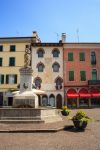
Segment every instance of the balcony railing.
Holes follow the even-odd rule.
[[[88,85],[100,85],[100,80],[88,80]]]

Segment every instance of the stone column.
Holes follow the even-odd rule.
[[[89,98],[88,101],[89,107],[91,107],[91,98]]]
[[[79,108],[79,98],[77,98],[77,108]]]

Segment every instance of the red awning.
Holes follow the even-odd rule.
[[[91,94],[87,93],[79,93],[79,96],[82,98],[90,98],[91,96]]]
[[[99,92],[97,93],[91,93],[92,97],[95,98],[99,98],[100,97],[100,93]]]
[[[69,94],[71,93],[67,94],[67,97],[70,98],[76,98],[80,96],[76,93]]]

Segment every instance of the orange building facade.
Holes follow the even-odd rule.
[[[87,107],[97,106],[100,105],[100,43],[65,43],[63,46],[63,55],[64,65],[63,63],[64,69],[64,86],[65,100],[65,104],[70,107],[73,108],[73,107],[78,108],[82,106]]]

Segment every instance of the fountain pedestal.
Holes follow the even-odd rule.
[[[20,91],[16,92],[15,96],[14,94],[13,103],[13,107],[19,107],[25,105],[29,106],[28,105],[34,108],[38,108],[38,97],[32,90],[33,76],[32,78],[33,70],[29,67],[25,67],[23,68],[22,68],[18,71],[20,71]]]

